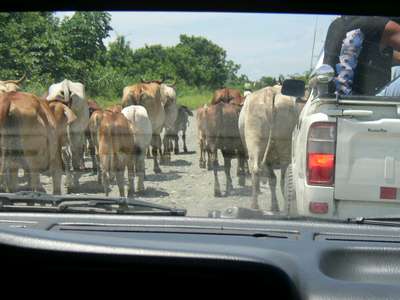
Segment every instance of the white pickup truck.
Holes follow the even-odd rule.
[[[300,115],[292,137],[292,162],[287,171],[285,183],[285,197],[288,201],[289,213],[305,216],[315,216],[333,218],[375,217],[379,216],[400,215],[400,98],[371,96],[352,96],[339,98],[328,94],[328,85],[334,76],[333,69],[327,65],[322,65],[315,72],[310,82],[311,92]],[[292,96],[299,96],[298,87],[284,84],[282,93]]]

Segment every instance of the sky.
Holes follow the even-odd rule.
[[[178,43],[180,34],[203,36],[225,49],[227,53],[227,58],[242,66],[238,73],[247,75],[250,80],[256,80],[264,76],[274,76],[301,73],[310,69],[315,28],[317,27],[313,61],[313,66],[317,61],[317,57],[322,48],[328,26],[335,16],[329,15],[283,14],[247,13],[173,12],[110,12],[112,18],[111,23],[113,30],[105,41],[106,45],[115,39],[117,35],[124,35],[133,49],[141,48],[146,45],[160,44],[164,46],[171,46]],[[73,12],[56,13],[60,17],[71,16]]]

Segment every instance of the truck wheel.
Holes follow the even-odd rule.
[[[286,199],[287,211],[289,216],[293,216],[297,215],[297,208],[296,197],[294,181],[293,176],[293,169],[291,164],[290,164],[287,169],[285,174],[284,193],[285,201]]]

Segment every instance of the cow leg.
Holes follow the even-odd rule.
[[[62,160],[65,167],[66,178],[65,182],[65,186],[67,190],[67,193],[71,193],[72,186],[73,184],[73,180],[71,172],[72,161],[71,163],[72,157],[69,147],[62,147],[61,154]]]
[[[245,186],[245,172],[244,168],[245,162],[245,156],[243,152],[242,151],[238,151],[238,160],[237,171],[237,175],[239,178],[238,182],[239,186]]]
[[[105,195],[108,196],[109,194],[109,180],[108,175],[107,173],[109,172],[103,171],[102,174],[102,183],[104,190]]]
[[[7,151],[5,147],[3,147],[1,149],[0,174],[1,191],[7,191],[8,187],[8,169],[9,171],[8,164],[8,155],[6,155]],[[6,145],[5,144],[5,139],[3,134],[1,137],[1,142],[2,146]]]
[[[80,166],[82,151],[82,134],[76,132],[72,132],[70,133],[71,141],[71,151],[72,157],[73,177],[73,184],[75,188],[79,185],[80,171]]]
[[[147,159],[148,159],[152,158],[151,153],[150,147],[149,146],[146,150],[146,155]]]
[[[160,162],[164,163],[163,164],[167,163],[171,161],[171,150],[170,148],[171,134],[166,131],[163,137],[162,141],[163,147],[163,151],[160,156]],[[161,146],[160,149],[161,151]]]
[[[179,153],[179,136],[177,132],[173,137],[173,142],[171,138],[171,152],[173,148],[173,150],[175,155],[178,155]]]
[[[162,139],[162,146],[163,148],[161,152],[160,150],[160,164],[165,164],[167,160],[167,158],[166,160],[168,144],[167,139],[167,134],[164,134],[163,138]]]
[[[251,203],[250,207],[253,209],[259,209],[258,198],[259,191],[260,185],[260,177],[261,169],[259,166],[259,161],[261,160],[261,156],[260,153],[262,153],[259,148],[255,147],[251,153],[250,152],[248,163],[252,181],[252,196]]]
[[[245,175],[248,176],[250,175],[248,163],[248,159],[246,158],[244,162],[244,167]]]
[[[184,153],[188,153],[188,151],[186,143],[186,130],[183,130],[182,133],[183,149]]]
[[[61,193],[61,176],[62,178],[61,169],[61,164],[60,166],[54,167],[53,167],[51,171],[52,177],[53,191],[53,195],[60,195]]]
[[[220,167],[219,166],[218,161],[218,157],[216,153],[215,163],[214,161],[212,161],[212,154],[210,150],[207,150],[207,169],[209,170],[213,170],[214,165],[214,163],[216,168]]]
[[[97,174],[98,170],[98,166],[96,156],[96,152],[94,144],[91,138],[89,138],[88,141],[89,145],[88,146],[89,152],[92,162],[92,175]]]
[[[206,168],[205,153],[205,147],[204,142],[205,141],[201,140],[199,142],[200,155],[199,162],[199,167],[202,168]]]
[[[39,173],[36,168],[33,169],[35,170],[30,170],[30,174],[32,185],[32,190],[35,192],[39,192],[40,190],[41,192],[40,181]]]
[[[251,208],[255,209],[259,209],[258,200],[258,192],[260,183],[260,179],[259,172],[253,172],[252,175],[252,197]]]
[[[120,168],[122,169],[117,170],[115,176],[116,174],[116,181],[118,186],[120,197],[125,197],[124,182],[124,168]]]
[[[282,194],[283,196],[284,194],[284,189],[285,181],[285,177],[286,171],[288,166],[286,165],[282,166],[281,167],[281,175],[280,186]]]
[[[152,140],[152,152],[154,165],[153,169],[155,174],[161,173],[161,170],[158,163],[157,156],[158,151],[161,150],[161,139],[160,135],[153,135]]]
[[[9,177],[8,188],[7,192],[9,193],[13,193],[16,192],[17,182],[18,166],[13,163],[11,163],[9,169]]]
[[[229,196],[231,192],[233,189],[232,180],[230,172],[231,168],[231,164],[232,156],[233,156],[231,152],[228,152],[222,151],[223,156],[224,160],[224,168],[226,179],[226,189],[225,196]]]
[[[128,188],[127,197],[130,198],[134,198],[134,194],[135,190],[134,185],[135,173],[134,175],[135,165],[135,158],[132,159],[130,156],[127,160],[128,178]]]
[[[273,169],[272,166],[268,165],[267,164],[267,169],[266,167],[268,179],[271,195],[271,205],[270,210],[273,212],[279,212],[279,206],[277,200],[276,191],[277,179]]]
[[[214,178],[214,196],[217,197],[221,197],[220,182],[219,184],[218,173],[218,167],[216,163],[217,159],[217,151],[214,151],[211,155],[211,159],[213,168]]]
[[[145,157],[145,153],[144,152],[136,155],[135,164],[135,172],[138,179],[137,180],[137,186],[136,191],[139,193],[144,192],[145,188],[144,186],[145,168],[145,160],[144,162]]]

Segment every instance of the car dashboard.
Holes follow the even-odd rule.
[[[400,293],[400,228],[321,221],[275,220],[244,220],[217,218],[118,216],[71,214],[15,213],[0,213],[0,245],[3,272],[23,274],[32,282],[60,282],[60,276],[66,276],[77,285],[95,281],[98,293],[103,285],[131,287],[136,291],[164,291],[172,294],[184,288],[198,295],[202,293],[219,293],[226,296],[230,294],[260,292],[275,299],[396,299]]]

